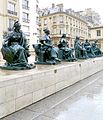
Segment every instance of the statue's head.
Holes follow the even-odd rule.
[[[95,43],[98,43],[98,40],[96,38]]]
[[[20,25],[19,21],[16,21],[14,24],[14,29],[19,30],[21,29],[21,25]]]
[[[76,40],[80,40],[81,39],[77,36],[76,35]]]
[[[88,42],[88,39],[84,40],[87,42]]]
[[[66,34],[64,34],[63,33],[62,38],[66,38]]]
[[[45,33],[49,35],[50,34],[50,30],[48,30],[47,28],[43,30]]]

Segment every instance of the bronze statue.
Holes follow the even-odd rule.
[[[81,45],[80,38],[78,37],[76,37],[74,45],[75,50],[75,54],[76,58],[80,59],[84,59],[88,58],[87,52],[83,45],[82,43]]]
[[[92,48],[94,53],[96,57],[98,57],[102,56],[102,53],[97,43],[98,43],[98,40],[95,40],[93,44],[92,42]]]
[[[29,46],[27,42],[27,38],[26,40],[25,36],[21,30],[21,26],[19,22],[17,20],[14,24],[13,29],[13,31],[7,35],[5,39],[2,47],[1,50],[3,57],[4,61],[5,59],[6,61],[4,68],[9,69],[17,70],[24,69],[30,69],[36,67],[32,64],[28,64],[28,57],[30,56],[29,51]]]
[[[85,49],[86,49],[88,57],[90,58],[94,58],[95,56],[95,54],[90,43],[89,42],[87,38],[83,44],[82,44]]]
[[[44,29],[45,36],[44,34],[43,38],[40,39],[40,43],[36,45],[33,45],[34,48],[36,53],[36,63],[41,64],[56,64],[60,62],[61,62],[59,58],[58,60],[58,48],[53,46],[52,43],[52,41],[49,35],[50,33],[51,32],[47,29]]]
[[[66,34],[63,34],[60,40],[58,45],[59,49],[58,53],[58,57],[63,60],[72,61],[70,62],[76,61],[76,59],[74,55],[74,49],[73,48],[69,48],[68,42],[67,42],[66,38]]]

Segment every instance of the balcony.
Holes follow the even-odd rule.
[[[64,21],[59,21],[59,24],[65,24]]]
[[[44,26],[47,26],[47,23],[44,23]]]
[[[9,10],[8,9],[8,13],[14,15],[18,16],[17,15],[17,12]]]
[[[30,20],[26,18],[22,18],[23,22],[28,23],[30,22]]]
[[[29,10],[29,7],[25,5],[22,5],[22,8],[28,10]]]
[[[57,22],[55,21],[53,21],[53,24],[57,24]]]

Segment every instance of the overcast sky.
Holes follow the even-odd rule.
[[[79,11],[84,10],[87,8],[92,8],[92,10],[93,10],[98,13],[99,13],[100,17],[101,15],[101,20],[103,24],[103,4],[102,6],[103,2],[102,3],[103,0],[39,0],[40,7],[43,8],[50,6],[48,7],[50,7],[52,3],[58,4],[59,3],[63,3],[64,4],[64,8],[71,8],[75,11]]]

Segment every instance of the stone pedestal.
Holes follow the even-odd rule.
[[[37,68],[31,70],[17,71],[10,71],[0,70],[0,118],[1,118],[12,113],[25,107],[42,99],[50,95],[67,87],[85,78],[90,76],[103,69],[103,57],[101,57],[99,58],[92,59],[77,61],[79,62],[72,62],[74,63],[68,62],[62,63],[54,66],[52,65],[46,66],[48,65],[38,65]]]

